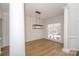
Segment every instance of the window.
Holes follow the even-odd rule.
[[[48,31],[48,38],[50,39],[57,40],[61,40],[61,23],[57,23],[53,24],[48,24],[48,29],[47,27]]]

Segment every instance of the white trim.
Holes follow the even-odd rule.
[[[78,49],[72,48],[71,50],[79,51]]]
[[[72,49],[66,49],[64,48],[61,50],[67,53]]]
[[[61,50],[67,53],[69,53],[70,50],[79,51],[79,50],[74,48],[66,49],[64,48]]]
[[[63,43],[63,42],[59,40],[53,40],[55,39],[51,40],[53,39],[48,39],[59,43]]]

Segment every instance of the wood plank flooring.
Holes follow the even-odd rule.
[[[1,52],[1,56],[9,56],[9,46],[7,46],[2,48],[1,47],[2,54]]]
[[[64,44],[53,41],[45,39],[39,39],[41,40],[37,40],[29,42],[26,43],[26,53],[27,51],[26,55],[29,56],[67,56],[70,55],[62,51],[63,47],[63,45]]]
[[[26,49],[25,50],[26,52],[26,56],[70,56],[70,54],[68,54],[62,51],[63,47],[63,44],[61,43],[55,42],[50,40],[44,39],[38,39],[40,40],[30,41],[32,42],[27,42],[25,45]],[[9,56],[9,47],[5,47],[3,48],[2,49],[2,56]],[[16,51],[16,53],[17,53],[17,52]]]

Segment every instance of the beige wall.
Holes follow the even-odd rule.
[[[2,40],[1,42],[2,34],[2,20],[0,18],[0,52],[1,54],[1,50]]]
[[[7,12],[3,12],[3,16],[2,23],[2,27],[3,39],[3,47],[10,45],[9,44],[9,14]]]
[[[2,43],[3,46],[2,47],[8,46],[9,44],[9,13],[8,12],[4,12],[4,11],[0,9],[0,18],[2,18],[2,41],[3,45]]]

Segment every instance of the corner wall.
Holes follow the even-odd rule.
[[[43,29],[32,29],[32,25],[36,23],[36,18],[25,16],[25,30],[26,34],[25,32],[26,42],[39,39],[44,38],[42,37]],[[40,24],[42,24],[42,20],[40,20]]]
[[[61,34],[62,38],[60,42],[63,42],[64,40],[64,15],[63,14],[58,16],[57,16],[47,19],[44,20],[44,28],[43,32],[44,38],[47,38],[48,40],[48,37],[47,34],[48,36],[47,31],[47,26],[48,24],[61,23],[61,29],[62,33]]]

